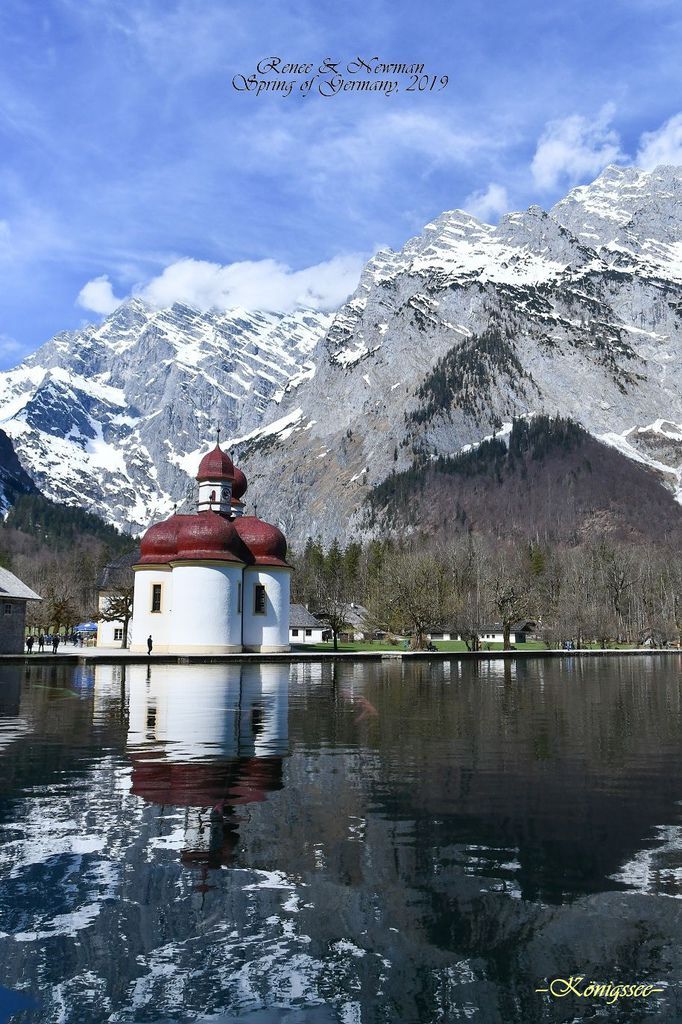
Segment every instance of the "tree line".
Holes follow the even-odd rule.
[[[306,605],[331,628],[335,643],[345,630],[352,604],[368,608],[368,629],[412,638],[414,647],[424,647],[430,633],[442,630],[460,634],[472,651],[478,648],[483,626],[499,623],[508,644],[512,625],[525,618],[537,622],[537,635],[550,647],[571,640],[577,645],[626,643],[662,645],[682,642],[682,556],[676,546],[598,539],[578,544],[502,540],[473,533],[429,535],[416,534],[326,547],[311,538],[301,549],[290,551],[288,559],[293,566],[292,600]],[[0,565],[4,565],[44,598],[41,603],[28,602],[28,627],[35,629],[68,631],[79,622],[97,615],[97,579],[104,565],[137,543],[97,519],[92,525],[81,510],[44,506],[28,501],[0,527]],[[129,617],[130,594],[121,595],[125,606],[116,618]]]
[[[578,648],[595,643],[604,648],[617,643],[662,646],[682,642],[682,556],[677,549],[600,539],[574,546],[512,543],[472,534],[451,538],[419,537],[349,544],[343,549],[336,541],[326,551],[318,541],[308,540],[302,551],[290,553],[294,567],[293,600],[304,604],[331,627],[336,647],[353,604],[367,608],[367,628],[410,637],[413,648],[425,648],[430,633],[444,631],[460,635],[470,650],[478,650],[486,625],[499,624],[508,648],[512,627],[520,621],[534,621],[536,635],[550,648],[572,641]]]
[[[136,547],[137,541],[128,535],[124,535],[92,513],[53,502],[39,494],[21,495],[0,527],[0,565],[8,569],[43,598],[41,602],[27,602],[27,628],[40,632],[71,631],[79,622],[97,617],[97,581],[103,567],[119,555]]]

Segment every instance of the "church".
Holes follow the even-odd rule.
[[[148,529],[142,538],[139,559],[134,566],[134,589],[131,651],[146,654],[148,637],[152,637],[153,653],[226,654],[242,652],[281,652],[289,650],[290,566],[286,563],[287,543],[280,529],[244,512],[245,476],[218,445],[201,459],[197,476],[198,488],[197,513],[188,515],[176,514]]]

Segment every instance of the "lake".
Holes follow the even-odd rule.
[[[245,1022],[249,1024],[381,1024],[411,1022],[671,1021],[682,1020],[682,660],[672,656],[426,662],[183,665],[2,666],[0,681],[0,1019],[24,998],[33,1004],[11,1019],[24,1022]],[[612,1000],[585,988],[591,982],[647,986],[659,990]]]

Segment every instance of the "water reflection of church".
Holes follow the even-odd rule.
[[[282,788],[283,758],[288,754],[288,666],[256,664],[205,665],[193,670],[191,680],[186,666],[128,665],[129,723],[127,745],[132,765],[132,792],[151,805],[184,808],[182,862],[216,869],[232,860],[239,837],[239,826],[244,806],[263,801],[272,793]]]

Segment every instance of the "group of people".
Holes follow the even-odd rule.
[[[69,641],[75,645],[83,646],[84,642],[83,634],[71,634],[70,636],[55,634],[50,635],[41,633],[37,636],[29,635],[25,642],[28,655],[32,653],[37,643],[37,653],[44,653],[46,646],[52,648],[52,652],[56,654],[60,644]],[[147,639],[147,651],[148,655],[152,655],[153,645],[153,640],[151,634]]]
[[[57,653],[60,644],[69,640],[74,644],[78,644],[83,645],[83,638],[82,634],[73,634],[69,637],[58,634],[45,634],[41,633],[37,636],[29,635],[26,639],[26,645],[27,653],[31,654],[35,646],[38,653],[43,653],[46,648],[51,648],[53,653]]]

